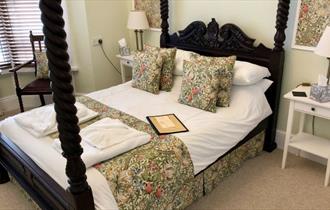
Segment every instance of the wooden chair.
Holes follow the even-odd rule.
[[[37,42],[38,44],[38,51],[42,52],[42,47],[41,42],[45,40],[43,35],[33,35],[32,31],[30,31],[30,41],[32,46],[33,58],[33,59],[22,64],[10,70],[10,72],[13,72],[16,89],[16,93],[18,98],[20,109],[21,112],[24,112],[24,108],[22,98],[23,95],[39,95],[42,107],[43,105],[44,107],[45,103],[44,95],[48,95],[52,93],[50,85],[50,79],[39,79],[37,78],[22,88],[20,86],[17,72],[23,68],[24,67],[30,66],[34,66],[35,70],[35,77],[37,74],[37,65],[35,53],[36,51],[35,43]]]

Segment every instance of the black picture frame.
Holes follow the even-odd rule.
[[[189,130],[182,122],[174,113],[170,113],[172,114],[157,115],[153,116],[147,116],[146,119],[148,120],[149,124],[150,124],[157,134],[158,135],[167,135],[171,134],[180,133],[189,132]],[[176,119],[185,129],[184,131],[168,132],[160,132],[158,129],[154,124],[151,119],[151,118],[156,117],[169,116],[172,115],[176,118]]]

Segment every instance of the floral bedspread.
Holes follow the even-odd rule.
[[[183,209],[193,201],[193,186],[194,180],[193,165],[188,151],[184,143],[179,139],[172,135],[158,136],[149,124],[125,113],[109,107],[86,96],[78,97],[77,100],[101,115],[97,118],[81,126],[83,127],[97,120],[107,117],[114,119],[118,119],[134,129],[148,133],[152,136],[150,143],[146,144],[114,158],[93,166],[100,171],[107,180],[110,187],[120,209]]]

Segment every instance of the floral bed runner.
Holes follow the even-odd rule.
[[[94,111],[98,112],[101,115],[96,119],[90,121],[86,124],[80,125],[83,127],[102,118],[109,117],[113,119],[118,119],[129,126],[137,130],[150,134],[153,138],[149,143],[94,166],[97,169],[105,176],[120,209],[183,209],[193,201],[193,178],[194,180],[193,165],[188,150],[184,143],[179,139],[172,135],[159,136],[155,133],[151,126],[145,122],[127,114],[107,106],[86,96],[76,98],[78,101]]]

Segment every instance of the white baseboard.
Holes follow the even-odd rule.
[[[322,164],[325,165],[327,164],[327,160],[324,159],[306,152],[301,152],[301,157],[317,162]],[[277,144],[279,149],[283,150],[284,146],[285,138],[285,131],[279,130],[277,130],[276,137],[276,142]],[[298,155],[298,150],[294,148],[290,148],[289,146],[289,152],[293,154]]]
[[[17,110],[19,109],[19,105],[17,96],[16,95],[12,95],[0,99],[0,112],[8,112],[12,111]],[[39,96],[22,96],[23,100],[24,107],[37,107],[41,105],[40,99]],[[47,104],[52,102],[52,100],[51,95],[45,95],[45,100]]]

